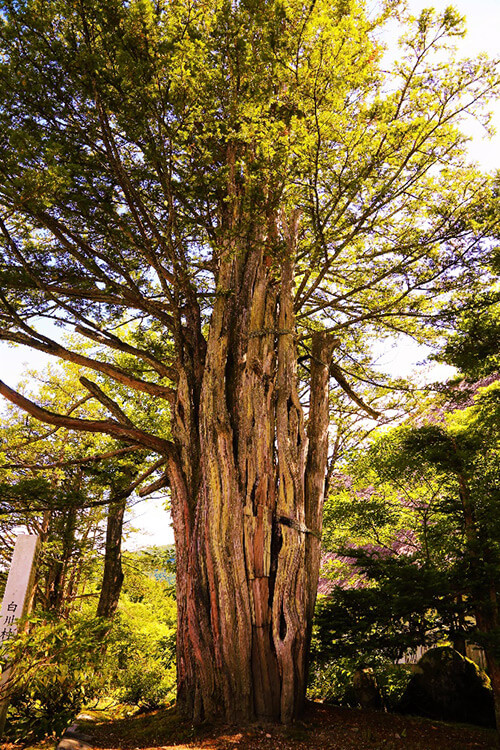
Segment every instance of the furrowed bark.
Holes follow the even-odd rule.
[[[196,721],[221,716],[230,721],[265,719],[289,722],[300,713],[305,695],[308,643],[319,565],[319,539],[327,460],[328,372],[335,339],[319,333],[314,348],[309,425],[310,452],[298,390],[293,299],[296,216],[287,228],[287,257],[281,262],[278,278],[265,253],[266,238],[258,234],[246,247],[229,250],[221,264],[203,368],[186,367],[180,357],[174,432],[178,458],[170,457],[168,468],[177,551],[178,619],[178,702],[180,710]],[[199,383],[194,373],[202,373]]]
[[[251,668],[254,712],[256,716],[273,719],[280,715],[280,679],[277,657],[272,640],[272,610],[271,605],[275,574],[275,567],[272,562],[273,528],[276,532],[275,507],[276,501],[274,439],[275,385],[274,381],[275,363],[275,325],[277,305],[277,294],[269,279],[262,253],[257,253],[247,275],[246,298],[250,304],[247,330],[239,336],[239,350],[240,371],[235,390],[235,400],[233,407],[237,405],[238,465],[241,483],[243,488],[245,556],[251,612]]]
[[[179,376],[174,425],[177,459],[172,454],[168,466],[176,540],[179,617],[178,632],[178,701],[180,710],[196,721],[220,716],[230,721],[265,719],[289,722],[300,713],[305,695],[308,641],[319,566],[319,540],[327,458],[329,362],[336,340],[320,333],[313,350],[317,361],[312,366],[310,425],[310,453],[298,391],[295,327],[293,306],[295,218],[287,229],[288,252],[276,274],[265,253],[267,239],[259,234],[243,249],[228,251],[221,265],[203,369],[178,365]]]
[[[306,539],[306,570],[307,580],[306,589],[308,594],[307,609],[307,616],[309,628],[308,637],[308,647],[310,639],[310,632],[315,606],[320,565],[322,522],[328,459],[329,397],[329,379],[330,365],[334,350],[339,340],[326,332],[314,332],[312,339],[310,394],[310,404],[307,431],[309,443],[306,472],[305,518],[308,531]]]
[[[301,711],[305,693],[306,677],[306,593],[305,558],[306,552],[305,491],[304,480],[307,451],[307,438],[304,427],[302,410],[297,391],[297,357],[294,338],[293,287],[293,267],[291,257],[283,263],[280,293],[277,388],[276,430],[278,459],[278,492],[276,516],[279,551],[276,562],[276,576],[273,598],[273,641],[277,653],[281,680],[281,720],[288,722]]]
[[[193,487],[192,472],[184,471],[197,495],[190,514],[189,499],[184,500],[184,512],[192,531],[189,546],[190,554],[182,574],[186,579],[186,601],[185,624],[181,632],[182,692],[179,684],[181,706],[197,720],[220,713],[235,720],[246,719],[252,715],[252,700],[250,662],[250,606],[245,570],[242,501],[234,452],[234,433],[228,406],[227,377],[231,331],[234,320],[234,298],[223,293],[229,288],[235,264],[229,261],[222,269],[218,280],[221,293],[214,306],[207,348],[199,408],[199,436],[200,478],[199,487]],[[179,434],[192,432],[185,425]]]

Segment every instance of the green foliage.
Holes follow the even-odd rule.
[[[457,581],[444,572],[418,565],[416,558],[384,558],[359,552],[353,554],[356,565],[363,575],[365,586],[355,589],[335,587],[331,593],[318,602],[315,620],[315,639],[313,647],[313,656],[318,662],[342,657],[368,659],[374,654],[395,661],[401,658],[405,652],[414,650],[420,645],[432,645],[446,633],[455,634],[464,618],[464,612],[457,606],[456,599]]]
[[[325,547],[348,558],[350,571],[334,565],[324,573],[337,583],[331,594],[318,602],[316,625],[316,660],[323,661],[341,656],[354,657],[362,644],[362,653],[371,651],[395,659],[419,645],[431,645],[441,639],[468,638],[496,648],[496,632],[481,633],[474,620],[478,611],[487,612],[493,585],[500,580],[500,385],[498,381],[477,390],[470,406],[447,411],[441,402],[431,413],[441,421],[414,426],[407,424],[380,434],[366,450],[353,455],[347,477],[339,478],[339,489],[328,498],[325,511]]]
[[[445,362],[458,368],[469,380],[474,381],[489,375],[500,370],[500,305],[498,292],[474,297],[458,310],[454,325],[455,331],[447,340],[446,344],[434,358],[439,361]]]
[[[175,697],[176,679],[175,656],[176,607],[172,582],[160,574],[164,571],[163,562],[169,563],[172,557],[172,549],[167,547],[126,554],[124,563],[125,577],[119,607],[110,632],[105,667],[108,683],[108,691],[116,700],[148,709],[173,701]]]
[[[124,566],[126,573],[124,589],[132,601],[150,601],[162,611],[161,595],[165,593],[173,597],[175,596],[175,586],[176,558],[175,545],[149,546],[136,552],[124,554]],[[167,617],[171,605],[169,604],[165,613]]]
[[[15,678],[8,715],[7,731],[10,738],[15,741],[24,741],[37,739],[50,735],[60,735],[79,712],[84,704],[98,695],[102,690],[102,683],[99,676],[101,653],[96,644],[102,643],[105,630],[102,622],[95,619],[81,619],[75,616],[71,621],[31,620],[32,630],[27,634],[21,634],[13,644],[13,661],[15,665]]]
[[[411,676],[411,671],[409,665],[396,665],[391,661],[378,654],[366,652],[357,656],[342,656],[328,661],[314,662],[310,670],[308,693],[309,698],[315,700],[321,700],[343,706],[357,707],[358,703],[353,688],[353,678],[357,669],[369,667],[373,668],[379,689],[385,705],[389,709],[394,707],[403,693]]]
[[[397,664],[388,661],[379,663],[375,668],[378,684],[385,701],[386,706],[390,710],[396,706],[401,698],[412,675],[411,665]]]
[[[176,671],[171,660],[172,644],[162,644],[162,653],[147,657],[137,649],[137,643],[131,643],[132,651],[137,657],[134,661],[130,661],[123,675],[119,675],[116,695],[121,702],[139,707],[146,710],[154,709],[166,704],[171,704],[175,701],[176,691]]]
[[[485,58],[436,63],[434,54],[464,34],[463,19],[449,7],[441,15],[427,10],[416,20],[399,9],[404,31],[399,59],[388,72],[381,67],[383,51],[376,32],[393,14],[395,3],[386,2],[377,16],[363,0],[280,1],[230,4],[209,0],[194,13],[188,0],[130,2],[3,0],[0,4],[0,131],[0,200],[4,217],[5,262],[0,269],[3,338],[48,350],[32,328],[34,314],[93,326],[111,350],[92,352],[97,360],[113,361],[117,340],[141,348],[125,347],[122,365],[136,375],[165,376],[151,361],[175,363],[173,332],[182,322],[186,300],[201,299],[196,315],[208,326],[214,298],[227,291],[218,288],[217,270],[221,248],[233,242],[231,212],[238,216],[238,237],[260,222],[267,228],[269,217],[300,210],[296,271],[298,326],[326,326],[342,335],[341,358],[361,375],[358,347],[368,328],[375,334],[404,330],[420,340],[434,332],[421,321],[433,318],[435,300],[467,285],[475,288],[483,253],[475,237],[491,233],[495,218],[479,208],[491,204],[492,183],[464,160],[466,139],[457,128],[466,112],[487,120],[480,107],[499,90],[495,64]],[[285,243],[279,220],[265,243],[270,266],[278,276]],[[144,397],[131,417],[150,428],[158,413]],[[105,385],[126,409],[128,388]],[[168,425],[156,424],[157,431],[168,435]]]
[[[352,679],[357,666],[348,659],[341,658],[327,663],[313,663],[310,668],[308,686],[308,697],[313,700],[323,700],[336,703],[340,705],[352,705],[354,701],[352,690]]]

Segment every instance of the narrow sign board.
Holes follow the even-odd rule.
[[[21,535],[17,537],[0,612],[0,645],[17,633],[20,619],[27,614],[34,582],[35,570],[40,541],[38,535]],[[3,733],[8,703],[8,697],[1,694],[6,692],[6,686],[8,682],[11,670],[8,666],[2,673],[0,680],[0,739]]]

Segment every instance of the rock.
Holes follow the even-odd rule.
[[[353,676],[353,688],[356,701],[362,708],[371,709],[379,709],[383,708],[383,700],[377,684],[375,673],[371,668],[357,669]]]
[[[436,719],[469,723],[487,727],[495,727],[494,703],[489,679],[476,664],[450,647],[436,647],[426,652],[419,661],[405,691],[396,708],[401,713],[418,715]]]
[[[67,728],[58,745],[57,746],[56,750],[92,750],[92,738],[79,730],[78,725],[75,724]]]
[[[57,746],[56,750],[92,750],[92,746],[86,742],[81,740],[81,739],[65,737],[63,736],[61,740]]]

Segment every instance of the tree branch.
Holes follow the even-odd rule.
[[[117,457],[142,450],[141,446],[130,446],[123,448],[91,456],[75,459],[60,460],[47,464],[43,464],[37,463],[33,464],[23,463],[22,462],[1,464],[0,468],[9,469],[28,469],[37,471],[68,466],[79,465],[87,463],[103,461],[104,460]],[[9,453],[10,449],[6,447],[5,452]]]
[[[130,427],[134,427],[133,423],[121,409],[118,404],[100,389],[98,385],[89,380],[82,375],[79,379],[80,383],[116,418],[119,423],[126,425]]]
[[[98,361],[91,358],[69,350],[51,339],[41,335],[39,340],[33,336],[0,329],[0,340],[10,341],[14,343],[19,343],[44,352],[48,354],[93,370],[110,377],[120,383],[135,390],[140,391],[171,401],[175,398],[175,390],[162,385],[145,381],[130,375],[123,369],[107,363]]]
[[[164,475],[154,482],[146,487],[140,490],[137,494],[141,497],[143,497],[151,493],[168,485],[169,481],[168,477],[165,473]]]
[[[161,458],[138,477],[127,489],[129,494],[149,476],[155,472],[159,468],[166,463],[167,458]],[[161,486],[165,486],[165,475],[162,475],[159,480],[157,480],[153,483],[137,493],[141,497],[142,497],[150,492],[152,487],[155,488],[155,486],[161,479],[162,483]]]
[[[330,366],[330,373],[340,386],[352,400],[360,406],[370,416],[375,419],[380,417],[380,413],[375,410],[363,401],[354,391],[346,379],[341,369],[338,365],[331,363]]]
[[[95,331],[87,328],[81,325],[77,325],[74,331],[98,343],[100,343],[113,349],[136,356],[148,362],[161,376],[165,376],[174,381],[177,380],[178,374],[176,369],[161,362],[146,351],[133,346],[123,341],[118,337],[108,332]]]
[[[75,418],[57,414],[39,406],[5,384],[0,380],[0,394],[35,418],[42,422],[73,430],[95,433],[102,433],[110,435],[115,438],[136,444],[142,445],[159,453],[171,456],[175,446],[169,441],[136,428],[120,424],[112,420],[94,420]]]

